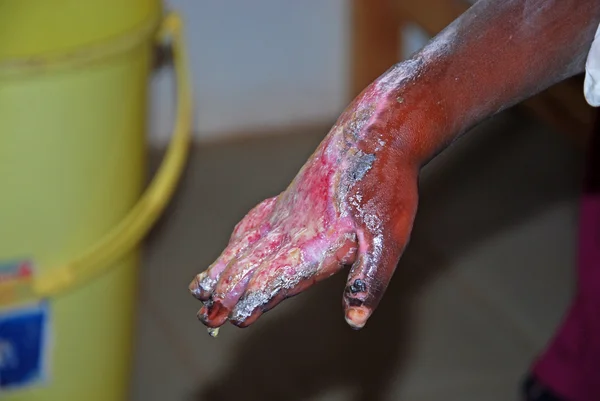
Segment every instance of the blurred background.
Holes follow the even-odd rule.
[[[573,291],[577,218],[585,142],[592,116],[583,99],[579,76],[481,124],[425,168],[422,178],[421,201],[413,237],[383,301],[363,331],[353,332],[344,322],[341,303],[345,272],[280,305],[247,330],[228,325],[213,339],[195,317],[200,305],[187,291],[188,282],[219,256],[234,226],[255,204],[284,190],[355,94],[395,62],[407,57],[471,5],[460,0],[380,1],[355,0],[253,1],[214,1],[168,0],[164,5],[182,15],[192,78],[193,104],[193,143],[183,175],[166,210],[144,241],[135,310],[130,316],[135,322],[133,377],[129,399],[136,401],[322,400],[491,401],[517,400],[519,385],[538,352],[544,347],[568,306]],[[168,59],[151,74],[147,136],[149,159],[148,180],[158,170],[171,136],[176,107],[173,72]]]
[[[199,306],[184,289],[186,283],[220,254],[234,225],[253,205],[285,188],[354,95],[394,62],[413,53],[462,11],[457,2],[353,2],[345,0],[197,2],[174,0],[166,3],[184,15],[194,78],[196,123],[194,151],[183,182],[165,218],[146,243],[140,330],[134,388],[134,400],[320,400],[503,401],[517,398],[518,387],[530,364],[553,332],[570,300],[573,282],[574,250],[583,143],[589,121],[578,81],[535,98],[528,106],[509,110],[481,125],[427,168],[422,181],[422,198],[413,239],[381,306],[363,332],[353,332],[346,327],[340,306],[344,273],[279,306],[251,328],[224,327],[217,339],[210,338],[193,316]],[[162,95],[170,88],[168,72],[161,72],[154,80],[152,143],[157,149],[167,139],[173,108],[170,97]]]

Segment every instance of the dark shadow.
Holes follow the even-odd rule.
[[[356,401],[385,401],[391,380],[403,369],[403,361],[410,350],[412,313],[411,300],[438,274],[451,266],[458,256],[486,238],[522,222],[551,205],[578,195],[581,158],[574,156],[567,166],[554,163],[550,156],[542,163],[543,157],[530,158],[532,152],[554,154],[547,149],[562,145],[544,139],[548,133],[529,121],[517,119],[513,114],[504,113],[485,123],[426,168],[421,183],[421,202],[411,243],[380,306],[364,330],[356,332],[349,329],[342,318],[341,296],[345,281],[343,273],[319,285],[290,301],[296,304],[284,314],[266,315],[248,330],[233,359],[208,388],[204,387],[193,398],[200,401],[236,401],[240,399],[252,401],[299,400],[312,399],[325,391],[340,387],[348,388]],[[567,180],[573,181],[570,191],[564,191]],[[523,135],[534,136],[523,141]],[[509,164],[519,168],[506,169]]]

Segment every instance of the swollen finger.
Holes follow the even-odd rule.
[[[237,256],[245,251],[254,244],[261,238],[261,234],[257,229],[248,233],[238,241],[227,246],[217,260],[205,271],[195,276],[188,288],[191,294],[199,300],[204,301],[208,300],[221,275],[229,263]]]

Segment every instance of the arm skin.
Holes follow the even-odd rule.
[[[196,276],[190,285],[191,293],[204,303],[197,317],[207,326],[216,328],[228,321],[244,328],[283,300],[299,293],[313,284],[351,265],[343,299],[346,321],[354,328],[362,328],[377,306],[409,241],[418,202],[418,178],[421,167],[477,123],[510,106],[584,70],[586,58],[600,20],[600,0],[480,0],[413,57],[394,66],[365,89],[348,107],[287,189],[279,195],[260,203],[236,226],[226,250],[206,271]]]
[[[561,81],[584,71],[586,58],[600,20],[600,1],[594,0],[481,0],[439,34],[420,52],[410,60],[394,66],[364,91],[372,91],[381,80],[389,82],[386,98],[381,100],[389,124],[381,128],[389,138],[396,138],[396,146],[408,148],[417,163],[425,163],[466,131],[483,120]],[[393,102],[397,97],[405,99],[403,103]],[[413,123],[407,125],[407,114]],[[421,127],[428,122],[434,126]]]

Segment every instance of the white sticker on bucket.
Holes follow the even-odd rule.
[[[33,304],[16,306],[10,308],[0,309],[0,393],[7,391],[27,388],[43,384],[48,378],[48,367],[50,316],[49,305],[47,300]]]

